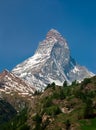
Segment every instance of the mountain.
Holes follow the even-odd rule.
[[[40,43],[38,48],[33,56],[27,59],[23,62],[17,65],[12,71],[14,74],[27,82],[38,90],[43,90],[46,86],[46,85],[51,83],[54,82],[58,85],[62,85],[66,79],[69,85],[70,83],[71,85],[72,81],[76,80],[79,82],[81,82],[84,78],[88,77],[92,77],[94,74],[87,70],[87,68],[81,66],[71,57],[69,48],[66,40],[57,30],[53,29],[51,29],[47,34],[46,39],[41,42]]]
[[[27,83],[18,77],[17,77],[12,73],[7,70],[4,70],[0,75],[0,91],[1,93],[12,94],[13,93],[17,93],[21,95],[21,94],[24,95],[32,95],[32,92],[33,94],[35,90],[36,89],[32,88],[32,86]]]

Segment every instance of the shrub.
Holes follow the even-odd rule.
[[[55,90],[55,86],[56,86],[54,82],[52,84],[48,84],[46,88],[44,89],[47,90],[49,88],[53,88],[51,89]]]
[[[65,93],[63,89],[59,89],[61,90],[58,92],[54,92],[52,96],[53,99],[61,99],[61,100],[65,99]]]
[[[76,80],[72,82],[72,86],[76,86],[77,85],[77,81]]]
[[[36,95],[40,95],[41,93],[42,92],[38,90],[37,92],[37,89],[33,95],[35,96]]]
[[[36,121],[36,123],[41,123],[42,119],[40,115],[38,114],[37,114],[33,117],[33,121]]]
[[[43,101],[43,107],[48,107],[52,105],[52,98],[50,97],[46,97]]]
[[[54,105],[55,106],[53,106],[46,108],[45,107],[44,113],[49,114],[47,115],[52,115],[53,116],[58,114],[62,112],[61,111],[59,107]]]
[[[29,130],[30,128],[27,124],[23,124],[18,130]]]
[[[84,111],[84,118],[92,118],[94,116],[93,109],[93,104],[91,100],[92,99],[87,99]]]
[[[81,87],[82,90],[88,83],[91,83],[91,79],[89,78],[85,78],[83,82],[82,80]]]

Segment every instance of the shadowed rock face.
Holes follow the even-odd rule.
[[[75,80],[79,81],[79,82],[83,80],[84,78],[93,76],[93,74],[84,67],[81,66],[77,64],[77,62],[71,57],[70,52],[66,39],[62,37],[62,35],[57,31],[53,29],[51,29],[47,34],[45,40],[41,41],[34,55],[23,62],[17,65],[11,72],[23,79],[37,89],[41,90],[45,88],[47,84],[54,82],[58,85],[62,85],[65,80],[70,84],[71,82]]]
[[[16,111],[9,103],[4,100],[0,98],[0,125],[6,122],[7,122],[15,116],[17,112]]]

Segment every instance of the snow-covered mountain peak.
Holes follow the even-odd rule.
[[[69,48],[67,42],[57,30],[53,29],[51,29],[47,34],[45,39],[41,42],[40,42],[35,54],[41,54],[43,57],[44,55],[48,56],[52,54],[54,50],[55,47],[56,49],[58,45],[59,48],[60,46],[64,49],[68,50],[69,52]]]
[[[23,79],[29,83],[34,87],[37,89],[41,90],[45,88],[47,85],[48,84],[54,82],[59,85],[62,85],[65,80],[70,84],[73,80],[82,81],[84,78],[93,76],[93,74],[84,67],[81,66],[77,64],[77,62],[71,57],[69,48],[67,42],[63,37],[57,30],[51,29],[47,34],[46,39],[41,42],[40,42],[38,47],[34,55],[23,62],[17,65],[12,71],[13,73]]]
[[[46,36],[48,37],[52,37],[61,36],[61,34],[56,30],[54,29],[50,29],[52,30],[49,30]]]
[[[59,42],[66,42],[66,41],[63,37],[57,30],[53,29],[49,30],[49,31],[46,36],[47,41],[48,39],[52,39],[52,38],[57,40]]]

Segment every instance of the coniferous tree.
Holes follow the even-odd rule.
[[[65,80],[63,84],[63,87],[67,87],[67,81]]]

